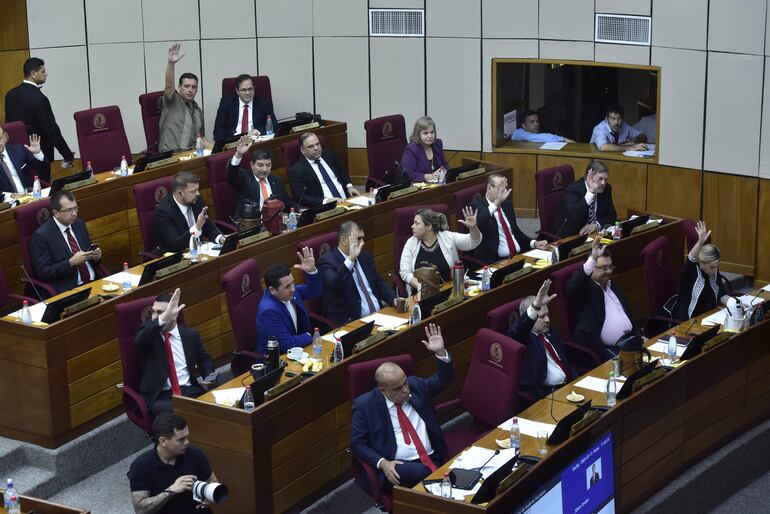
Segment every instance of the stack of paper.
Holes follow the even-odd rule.
[[[229,406],[235,406],[243,395],[246,387],[238,387],[234,388],[231,388],[219,390],[212,390],[212,393],[217,404]]]
[[[544,250],[537,249],[533,249],[523,254],[526,256],[534,258],[538,260],[545,260],[550,261],[551,257],[551,252]]]
[[[104,278],[103,280],[117,284],[122,286],[123,280],[123,274],[124,273],[120,272]],[[130,273],[128,274],[132,287],[138,287],[141,276],[142,275]]]
[[[668,341],[663,340],[661,339],[656,342],[648,347],[648,350],[657,352],[662,353],[668,355]],[[687,347],[682,345],[677,344],[677,348],[676,353],[677,357],[681,357]]]
[[[575,383],[575,387],[586,389],[602,393],[606,393],[607,384],[607,380],[591,376],[587,376],[579,381],[580,382]],[[620,376],[622,377],[616,377],[616,381],[621,382],[625,381],[626,377]]]
[[[375,325],[380,326],[391,328],[395,328],[407,323],[408,320],[399,317],[387,315],[379,313],[375,313],[371,315],[361,319],[364,323],[369,323],[370,321],[374,321]]]
[[[723,308],[716,312],[702,319],[701,324],[704,326],[711,326],[719,324],[724,324],[727,314],[727,310]]]
[[[516,455],[516,449],[514,448],[499,450],[499,454],[495,455],[495,450],[473,446],[462,452],[449,467],[453,469],[479,470],[482,474],[483,478],[486,478],[496,470]]]
[[[545,142],[540,148],[540,149],[545,150],[561,150],[568,143],[564,142]]]
[[[340,338],[344,335],[348,333],[348,331],[344,330],[336,330],[336,331],[326,334],[322,336],[322,340],[327,341],[331,343],[335,343],[336,341],[335,337],[336,338]]]

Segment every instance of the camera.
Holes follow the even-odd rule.
[[[220,483],[212,482],[212,483],[195,480],[192,488],[193,500],[200,502],[205,500],[217,504],[222,504],[229,496],[229,492],[226,486]]]

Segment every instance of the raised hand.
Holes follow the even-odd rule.
[[[428,350],[436,354],[445,354],[445,345],[440,326],[430,323],[425,329],[427,340],[421,340]]]
[[[239,138],[236,148],[236,157],[241,158],[245,156],[249,149],[251,145],[251,138],[249,134],[245,134]]]
[[[207,215],[208,206],[204,206],[201,211],[197,217],[196,224],[196,228],[197,226],[198,230],[202,230],[208,218]]]
[[[37,154],[41,152],[40,136],[36,134],[32,134],[29,138],[29,145],[23,145],[29,152],[33,154]]]
[[[185,304],[179,304],[181,293],[181,289],[176,288],[163,313],[159,317],[160,321],[164,324],[164,331],[169,331],[175,326],[178,316],[185,306]]]
[[[298,256],[300,260],[300,264],[294,266],[294,268],[300,269],[306,273],[312,273],[316,271],[315,260],[312,248],[307,247],[303,247],[301,252],[297,252],[297,256]]]
[[[593,239],[592,243],[591,258],[597,260],[604,252],[606,245],[601,245],[601,239],[598,235]]]
[[[476,217],[477,211],[468,206],[463,208],[463,212],[464,220],[458,220],[458,222],[466,226],[469,230],[475,228],[477,224],[477,219]]]
[[[357,232],[353,232],[349,237],[350,237],[348,254],[351,260],[355,261],[359,256],[363,248],[365,243],[363,239],[359,240]]]
[[[551,301],[556,298],[557,294],[550,295],[548,294],[552,282],[550,279],[546,279],[541,286],[538,292],[534,301],[534,305],[539,308],[545,306]]]
[[[706,243],[711,235],[711,230],[707,230],[706,224],[701,220],[696,225],[695,229],[698,236],[698,240],[701,245]]]
[[[177,42],[171,45],[168,52],[168,62],[171,64],[175,64],[184,57],[185,53],[180,53],[181,47],[181,43]]]

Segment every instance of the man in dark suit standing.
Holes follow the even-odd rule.
[[[566,187],[562,201],[560,212],[551,231],[561,237],[566,237],[577,234],[588,234],[598,231],[605,225],[615,223],[617,216],[612,198],[612,189],[608,181],[609,171],[603,163],[597,160],[592,160],[587,167],[584,178],[573,183]]]
[[[377,271],[373,257],[364,250],[364,231],[357,222],[351,220],[342,223],[337,231],[338,246],[319,257],[318,268],[321,273],[323,285],[324,315],[339,326],[351,321],[376,312],[383,306],[394,305],[395,295],[393,288],[383,279]]]
[[[179,172],[174,177],[172,185],[172,194],[167,195],[157,204],[153,224],[157,253],[178,252],[188,247],[189,241],[192,235],[199,237],[203,235],[210,241],[219,244],[224,243],[224,237],[212,221],[207,217],[207,208],[201,198],[199,190],[200,180],[197,175],[189,172]]]
[[[506,177],[499,174],[488,175],[485,196],[477,194],[472,200],[469,205],[477,211],[477,223],[482,235],[482,242],[474,251],[473,256],[489,264],[511,257],[534,248],[545,250],[549,244],[545,240],[537,241],[525,235],[518,226],[512,204],[509,200],[511,190],[508,186]]]
[[[62,135],[54,115],[48,98],[42,93],[41,89],[47,78],[44,60],[32,56],[23,64],[24,81],[20,84],[6,93],[5,102],[6,122],[21,121],[25,124],[28,135],[36,134],[41,137],[41,146],[46,159],[51,163],[54,159],[54,147],[58,150],[64,161],[62,166],[66,168],[71,167],[74,156]]]
[[[257,149],[252,152],[250,159],[251,172],[240,167],[241,161],[248,151],[251,143],[249,136],[244,136],[239,140],[235,154],[228,165],[227,182],[238,192],[238,200],[235,211],[235,216],[240,217],[246,202],[252,202],[258,205],[261,211],[265,200],[273,196],[284,202],[284,209],[288,211],[292,206],[281,178],[276,175],[271,175],[272,163],[269,152],[262,149]]]
[[[566,352],[557,333],[550,330],[550,322],[548,304],[557,296],[548,294],[552,282],[549,278],[543,283],[536,296],[529,296],[523,299],[519,308],[519,316],[511,326],[508,335],[526,346],[527,351],[521,365],[520,388],[530,395],[534,401],[546,396],[554,387],[570,381],[576,376],[566,357]]]
[[[196,383],[195,374],[199,374],[202,378],[207,378],[214,370],[213,361],[206,351],[196,330],[177,323],[178,315],[185,306],[179,303],[181,290],[177,288],[173,294],[165,293],[158,296],[153,303],[151,319],[141,324],[135,332],[134,341],[140,352],[142,364],[142,377],[139,390],[156,417],[161,412],[172,410],[172,395],[192,397],[196,397],[204,393],[204,387],[208,387],[212,383],[203,381],[200,386]]]
[[[52,217],[35,231],[30,242],[30,251],[33,265],[38,279],[50,284],[59,293],[67,291],[78,285],[89,282],[100,277],[98,263],[101,257],[101,248],[92,244],[85,223],[77,217],[78,208],[74,194],[70,191],[62,190],[53,194],[50,201]]]
[[[359,194],[350,181],[348,173],[339,164],[331,151],[322,149],[319,139],[313,132],[304,132],[299,139],[300,150],[303,156],[289,169],[289,178],[295,200],[303,206],[311,207],[334,201],[340,201]]]
[[[433,403],[431,398],[450,385],[454,378],[454,368],[445,346],[440,328],[431,323],[425,330],[427,339],[422,342],[428,350],[436,353],[438,368],[436,374],[426,378],[407,376],[399,366],[391,362],[382,363],[375,373],[376,388],[355,398],[352,405],[351,450],[359,458],[378,470],[381,485],[390,488],[394,485],[412,487],[442,464],[447,456],[447,449]]]
[[[41,149],[39,136],[35,134],[29,136],[30,145],[8,144],[8,133],[0,126],[0,191],[10,193],[13,198],[26,193],[26,188],[32,187],[35,175],[43,180],[50,181],[50,166]]]
[[[252,78],[247,74],[241,74],[237,78],[235,94],[222,97],[220,101],[215,120],[214,129],[214,139],[218,141],[237,134],[249,133],[256,129],[256,134],[263,134],[267,131],[265,125],[269,115],[275,125],[276,120],[271,99],[256,97]]]

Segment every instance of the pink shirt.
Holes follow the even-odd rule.
[[[627,331],[632,329],[632,324],[625,311],[621,302],[610,286],[610,282],[608,282],[607,287],[603,288],[604,298],[605,317],[600,336],[603,344],[610,346],[615,346],[619,338]],[[595,268],[596,262],[590,255],[588,259],[584,264],[583,268],[586,275],[590,275]]]

